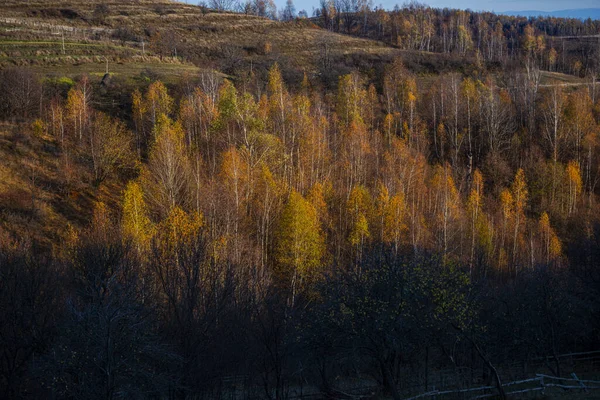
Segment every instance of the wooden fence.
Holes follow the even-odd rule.
[[[567,378],[557,377],[541,374],[536,374],[536,377],[502,384],[502,387],[510,390],[504,392],[508,396],[531,392],[540,391],[544,393],[546,389],[554,387],[567,390],[578,390],[588,392],[589,390],[600,389],[600,381],[579,379],[575,373],[571,373],[572,378]],[[480,399],[499,396],[498,395],[496,386],[483,386],[479,387],[456,390],[451,390],[441,391],[435,390],[405,399],[410,400],[424,399],[429,397],[449,395],[466,394],[473,393],[475,395],[469,399]],[[484,392],[491,391],[492,393],[475,394],[478,392]],[[513,388],[519,386],[529,386],[524,388]]]

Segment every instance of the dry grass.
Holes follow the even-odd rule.
[[[585,80],[575,76],[556,72],[542,71],[541,82],[543,84],[580,84],[585,83]]]
[[[28,124],[0,123],[0,215],[0,228],[18,238],[31,237],[36,243],[49,250],[64,241],[69,224],[79,228],[84,227],[90,219],[95,202],[100,201],[107,203],[111,209],[116,209],[123,189],[121,181],[109,180],[97,186],[93,185],[91,176],[82,168],[75,164],[70,172],[72,180],[66,181],[67,174],[56,141],[48,135],[36,136]]]
[[[129,62],[121,64],[109,64],[109,70],[110,74],[118,77],[130,78],[137,77],[145,71],[150,70],[160,76],[165,78],[168,84],[187,74],[194,75],[198,73],[201,69],[192,65],[174,64],[146,62]],[[106,66],[103,61],[98,63],[90,63],[66,66],[62,68],[57,72],[55,67],[49,66],[33,67],[32,70],[37,71],[48,76],[56,75],[57,76],[76,77],[84,74],[101,78],[105,73]]]
[[[327,43],[333,56],[341,56],[354,54],[383,55],[396,54],[397,50],[378,42],[334,33],[318,28],[308,21],[283,23],[255,16],[227,13],[204,13],[200,7],[181,3],[160,1],[105,1],[110,11],[108,15],[100,21],[93,13],[97,3],[79,0],[71,0],[67,2],[49,1],[25,1],[9,0],[0,5],[0,67],[10,65],[32,65],[37,67],[84,64],[99,64],[105,57],[114,63],[145,64],[138,59],[142,51],[141,39],[144,38],[144,55],[153,56],[148,32],[169,31],[176,35],[180,55],[200,66],[208,64],[219,66],[222,59],[232,56],[224,53],[224,49],[235,47],[234,57],[245,63],[270,63],[283,57],[294,67],[300,70],[316,70],[322,43]],[[115,30],[127,27],[130,33],[137,36],[140,40],[125,42],[115,39]],[[269,54],[260,54],[266,40],[271,44],[272,50]],[[65,50],[63,55],[62,42],[63,34],[65,39]],[[162,64],[163,60],[154,59],[153,64]]]

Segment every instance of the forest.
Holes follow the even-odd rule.
[[[238,54],[216,55],[213,64],[224,70],[206,69],[173,78],[146,70],[134,79],[88,74],[47,76],[31,66],[0,66],[0,320],[0,397],[68,399],[347,399],[404,398],[447,389],[447,398],[469,398],[464,389],[486,387],[481,396],[515,399],[519,382],[540,374],[561,378],[597,379],[600,336],[600,122],[600,22],[547,18],[529,19],[410,5],[389,12],[325,2],[310,22],[317,29],[383,42],[401,51],[366,65],[335,53],[331,40],[315,44],[318,55],[313,69],[299,68],[288,53],[273,61],[269,42],[262,42],[261,62],[231,61]],[[148,51],[198,62],[183,35],[148,32]],[[305,24],[288,3],[288,21],[276,24]]]

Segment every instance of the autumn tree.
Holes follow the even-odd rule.
[[[184,134],[180,124],[171,121],[162,113],[155,128],[156,139],[150,150],[148,161],[142,172],[142,186],[152,208],[161,218],[165,218],[174,206],[185,208],[189,205],[189,186],[190,165],[188,156],[185,149]]]
[[[494,81],[489,81],[483,89],[482,98],[482,118],[483,124],[482,129],[489,153],[497,153],[506,148],[516,128],[514,120],[513,104],[508,92],[498,87]]]
[[[473,47],[473,43],[470,31],[469,32],[468,28],[461,24],[458,27],[458,51],[460,55],[465,55],[467,51]]]
[[[373,212],[373,200],[367,188],[361,185],[353,187],[348,198],[346,205],[346,210],[348,218],[348,241],[351,247],[354,259],[360,261],[364,253],[366,246],[370,243],[372,236],[372,227],[370,222]]]
[[[66,110],[72,131],[72,133],[78,140],[80,144],[83,142],[84,133],[87,129],[91,112],[90,104],[91,98],[91,89],[86,78],[84,78],[77,88],[72,88],[67,95]]]
[[[529,58],[536,48],[537,42],[535,34],[535,29],[531,24],[525,25],[522,41],[522,48]]]
[[[142,95],[137,88],[132,94],[132,116],[135,127],[135,147],[139,158],[141,155],[143,142],[146,136],[144,122],[144,116],[146,113],[145,105],[143,101]]]
[[[327,175],[330,169],[331,156],[330,141],[327,136],[327,132],[329,128],[329,121],[323,116],[307,114],[310,103],[306,103],[304,112],[302,116],[305,122],[304,128],[301,133],[299,138],[298,149],[299,154],[298,159],[299,166],[298,171],[299,178],[299,182],[311,187],[322,181]]]
[[[545,136],[551,151],[551,155],[553,163],[552,184],[552,203],[554,200],[556,189],[556,171],[558,160],[563,143],[566,136],[566,131],[564,128],[564,106],[566,101],[566,97],[563,92],[561,86],[555,86],[545,93],[542,108],[542,114],[544,122],[543,128]]]
[[[461,84],[461,94],[465,102],[464,106],[466,107],[467,119],[467,134],[468,154],[471,158],[474,150],[473,145],[473,119],[474,113],[477,109],[475,106],[478,100],[478,83],[473,80],[469,78],[465,78]]]
[[[348,127],[342,131],[341,140],[341,152],[339,160],[340,175],[348,190],[357,184],[365,184],[368,175],[369,159],[372,154],[371,142],[365,124],[360,120],[352,121]]]
[[[484,188],[484,184],[483,177],[480,171],[476,168],[471,183],[471,190],[468,197],[466,208],[468,213],[470,228],[470,240],[471,238],[469,264],[470,272],[472,275],[472,270],[475,263],[476,248],[480,248],[485,252],[489,254],[491,250],[491,241],[489,233],[485,214],[483,210]]]
[[[248,164],[244,158],[242,153],[233,146],[222,154],[221,177],[226,187],[232,202],[232,218],[228,219],[228,224],[232,224],[232,231],[234,242],[235,260],[238,260],[240,254],[239,245],[240,227],[244,213],[244,208],[247,203],[248,193],[248,183],[251,172],[248,168]]]
[[[567,209],[569,215],[577,211],[577,206],[578,200],[582,193],[583,185],[580,168],[577,162],[573,161],[569,161],[566,167],[566,173],[568,181],[568,196]]]
[[[143,192],[140,184],[134,181],[130,181],[127,186],[124,192],[122,218],[122,231],[124,237],[131,240],[140,255],[149,249],[150,243],[154,233],[155,227],[151,220],[148,208],[145,201]]]
[[[378,222],[380,226],[380,235],[379,239],[382,243],[393,246],[394,254],[398,255],[400,250],[400,245],[405,241],[408,230],[405,220],[406,216],[406,207],[404,194],[400,192],[391,196],[385,186],[380,185],[378,195],[376,199],[376,210]]]
[[[593,116],[593,108],[590,96],[587,90],[579,90],[568,95],[563,111],[564,117],[564,122],[565,136],[572,140],[564,140],[574,155],[575,161],[582,166],[584,156],[583,154],[583,143],[586,137],[594,132],[597,126]]]
[[[0,73],[0,117],[9,118],[17,117],[22,118],[28,118],[37,114],[40,109],[40,103],[42,92],[42,86],[37,75],[30,70],[22,67],[16,68],[4,68]]]
[[[272,257],[271,251],[275,235],[278,233],[277,228],[277,221],[281,212],[281,209],[286,198],[287,188],[284,182],[275,175],[272,172],[267,165],[263,165],[259,170],[255,182],[256,186],[253,191],[252,196],[252,207],[250,207],[250,212],[256,227],[259,245],[261,250],[260,259],[260,266],[266,267]]]
[[[99,182],[116,172],[124,170],[128,168],[133,168],[135,158],[132,150],[131,135],[122,122],[114,120],[102,113],[95,113],[90,126],[89,145],[89,155],[91,158],[96,181]]]
[[[550,223],[550,219],[548,214],[545,212],[540,216],[539,223],[539,231],[541,235],[542,244],[544,258],[546,265],[549,265],[551,261],[556,261],[560,257],[562,250],[562,246],[560,241]]]
[[[294,161],[298,157],[294,154],[297,147],[297,138],[296,131],[290,123],[291,98],[289,94],[281,73],[280,66],[276,62],[270,69],[268,75],[267,94],[268,92],[268,112],[270,124],[268,126],[279,138],[283,146],[285,155],[282,166],[284,179],[291,185],[294,176],[296,163]]]
[[[173,107],[173,100],[169,95],[166,87],[161,81],[156,81],[149,86],[144,99],[145,104],[143,106],[140,110],[136,110],[133,112],[140,113],[144,110],[148,115],[150,126],[150,130],[156,134],[155,130],[158,122],[160,121],[160,116],[163,115],[169,117]]]
[[[367,93],[364,87],[364,83],[358,72],[342,76],[339,79],[336,111],[341,121],[343,126],[348,126],[353,122],[364,122],[363,115],[364,106],[363,102],[367,97]]]
[[[454,182],[450,167],[446,166],[436,166],[430,183],[433,196],[432,208],[432,215],[433,221],[436,225],[437,236],[437,247],[444,255],[448,255],[451,249],[450,247],[458,235],[460,230],[461,203],[458,191]]]
[[[513,182],[511,186],[511,193],[513,208],[513,216],[514,220],[513,225],[513,249],[512,247],[513,264],[515,268],[515,274],[518,274],[518,265],[520,241],[520,235],[522,232],[522,226],[525,224],[526,220],[525,212],[528,205],[529,193],[523,169],[519,169],[516,174]]]
[[[322,269],[321,261],[324,255],[325,247],[324,240],[317,213],[313,205],[297,192],[292,191],[279,219],[276,250],[275,256],[281,278],[290,291],[288,298],[289,304],[293,307],[296,297],[304,288],[307,283],[316,280]]]

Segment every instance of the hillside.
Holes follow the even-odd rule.
[[[288,83],[299,85],[305,72],[315,82],[335,86],[339,75],[358,69],[371,74],[373,80],[395,56],[402,56],[410,66],[424,75],[418,82],[427,88],[440,67],[449,70],[464,69],[463,61],[421,51],[401,50],[377,41],[332,32],[307,21],[280,22],[261,17],[231,13],[219,13],[196,6],[168,1],[106,1],[99,3],[81,0],[63,1],[32,1],[11,0],[0,3],[0,69],[26,69],[45,78],[46,84],[63,96],[75,80],[87,75],[93,88],[95,106],[113,115],[130,118],[130,93],[136,88],[145,88],[152,79],[159,79],[171,86],[178,86],[183,79],[196,78],[202,71],[236,78],[252,71],[264,79],[269,68],[277,61]],[[47,135],[34,136],[30,123],[13,122],[0,126],[4,145],[0,147],[0,156],[5,162],[2,167],[3,180],[0,190],[3,200],[4,226],[21,237],[23,227],[45,247],[50,248],[61,241],[68,225],[80,226],[90,219],[94,202],[101,201],[114,205],[124,187],[122,180],[103,182],[98,188],[82,169],[85,178],[76,183],[69,181],[52,155],[58,151],[56,141]],[[111,77],[109,86],[100,84],[108,68]],[[30,221],[24,225],[21,218]],[[32,184],[36,180],[45,184]]]
[[[108,58],[109,71],[127,76],[135,75],[145,67],[166,75],[192,73],[200,68],[215,68],[230,74],[236,69],[263,68],[276,61],[287,66],[286,71],[317,73],[323,61],[322,48],[327,47],[329,57],[355,59],[387,57],[396,50],[378,42],[346,36],[323,30],[309,22],[285,23],[248,15],[210,12],[200,7],[179,3],[153,1],[149,2],[107,1],[101,9],[94,2],[80,1],[63,2],[7,1],[0,6],[0,65],[32,66],[42,72],[56,71],[56,66],[66,66],[65,73],[71,76],[84,72],[100,74],[105,72],[105,64]]]
[[[92,176],[74,162],[71,170],[65,171],[63,160],[59,156],[59,143],[45,132],[35,133],[33,128],[23,124],[13,124],[1,123],[0,128],[0,213],[0,230],[20,238],[29,238],[40,252],[60,252],[59,244],[64,242],[69,233],[69,226],[78,227],[85,226],[91,218],[95,202],[103,202],[115,209],[121,200],[120,195],[123,189],[123,184],[120,180],[110,179],[99,185],[94,184]]]
[[[0,4],[0,399],[183,399],[330,400],[496,398],[592,398],[600,388],[600,51],[597,45],[600,21],[513,17],[484,12],[430,8],[414,2],[390,12],[358,2],[326,0],[313,18],[294,18],[290,2],[280,21],[258,16],[274,14],[267,0],[248,0],[243,13],[217,12],[206,7],[163,1],[6,0]]]
[[[74,0],[67,3],[60,1],[8,1],[0,3],[0,68],[24,68],[66,87],[84,74],[89,76],[94,92],[94,104],[115,115],[127,116],[129,109],[121,104],[130,102],[130,93],[137,87],[145,87],[149,79],[160,79],[170,85],[178,85],[183,77],[196,77],[200,72],[217,70],[237,73],[250,68],[263,73],[276,61],[284,65],[288,77],[300,79],[303,72],[318,76],[320,69],[322,46],[327,46],[329,57],[366,62],[370,57],[390,59],[395,50],[380,43],[329,32],[308,23],[282,23],[265,18],[229,13],[215,13],[187,4],[159,1],[105,1],[107,8],[99,11],[98,3]],[[20,237],[26,232],[48,248],[61,241],[68,225],[80,226],[90,219],[94,202],[101,201],[115,204],[124,188],[119,181],[104,182],[98,188],[89,177],[74,183],[65,181],[66,177],[54,158],[56,142],[48,135],[34,136],[29,124],[4,123],[0,128],[1,141],[0,157],[5,161],[1,168],[3,179],[0,187],[2,224]],[[107,69],[112,78],[109,91],[100,84]],[[165,36],[169,38],[173,47],[166,47]]]
[[[264,82],[269,68],[277,62],[287,83],[298,88],[305,72],[313,84],[319,84],[330,90],[336,90],[338,76],[358,70],[379,88],[382,84],[382,76],[387,65],[397,56],[414,75],[418,90],[424,94],[438,81],[440,73],[457,72],[468,75],[482,73],[473,55],[443,54],[388,45],[380,41],[358,37],[354,34],[335,33],[307,20],[283,22],[255,16],[232,13],[219,13],[200,7],[181,3],[158,1],[105,1],[100,4],[87,1],[12,1],[0,3],[0,69],[25,69],[44,78],[46,89],[61,96],[84,75],[88,76],[93,92],[93,104],[100,110],[126,120],[131,129],[131,93],[136,89],[146,90],[150,82],[159,78],[178,93],[184,80],[194,82],[202,72],[244,81],[250,71]],[[96,185],[82,168],[83,178],[74,186],[51,155],[58,153],[56,140],[46,133],[35,136],[30,122],[13,121],[2,124],[0,129],[3,139],[0,155],[6,161],[2,168],[4,178],[0,191],[5,199],[3,213],[10,216],[3,224],[16,233],[24,226],[36,226],[29,231],[48,248],[61,241],[61,234],[69,224],[81,225],[90,219],[94,202],[100,201],[116,205],[126,180],[112,179]],[[571,74],[545,71],[540,74],[542,88],[557,84],[575,88],[585,85],[587,81]],[[29,214],[33,216],[29,224],[21,224],[19,218]],[[575,49],[584,37],[569,38]],[[46,182],[42,185],[31,184],[37,179]],[[493,72],[500,76],[502,72],[491,65]],[[102,81],[108,68],[110,80]],[[549,44],[561,38],[549,37]]]
[[[343,59],[342,71],[349,71],[353,61],[368,62],[369,57],[390,59],[396,50],[377,42],[329,32],[309,23],[282,23],[265,18],[229,13],[217,13],[181,3],[158,1],[104,1],[105,8],[99,11],[99,3],[74,0],[67,3],[63,1],[7,1],[0,3],[0,68],[24,68],[45,78],[47,83],[63,94],[82,74],[89,76],[94,95],[93,103],[111,114],[127,117],[130,112],[130,94],[136,87],[145,88],[150,79],[159,79],[170,85],[178,85],[184,77],[196,77],[203,71],[210,72],[216,69],[236,74],[249,69],[264,74],[275,61],[281,63],[288,78],[300,80],[304,71],[314,76],[322,71],[322,47],[327,46],[328,58]],[[0,212],[3,226],[18,236],[30,236],[48,249],[62,241],[68,225],[81,226],[90,220],[94,202],[100,201],[115,204],[124,188],[122,180],[110,180],[97,186],[82,168],[71,172],[78,176],[77,182],[70,181],[54,156],[57,152],[55,140],[46,134],[35,136],[29,123],[13,122],[0,125],[0,158],[4,160],[0,170],[3,178],[0,187]],[[108,67],[111,78],[109,86],[100,85]],[[168,48],[165,36],[171,41]]]

